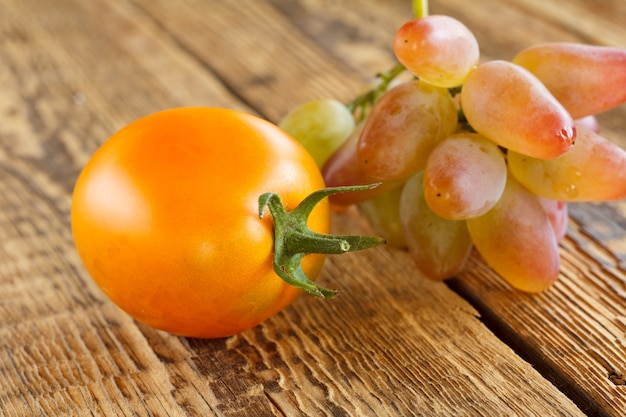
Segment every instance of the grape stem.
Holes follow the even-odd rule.
[[[355,121],[359,122],[366,118],[368,110],[383,94],[388,88],[391,82],[400,74],[407,69],[401,63],[397,63],[394,67],[387,71],[378,73],[377,77],[379,81],[374,87],[356,98],[352,101],[346,104],[348,108],[354,115]],[[413,13],[416,18],[421,18],[428,15],[428,0],[413,0]]]
[[[413,0],[413,11],[415,18],[420,18],[424,17],[428,15],[428,0]]]
[[[380,184],[371,185],[335,187],[327,188],[313,192],[291,211],[286,210],[278,194],[271,192],[259,196],[259,217],[263,218],[268,208],[273,218],[274,226],[274,252],[273,267],[277,275],[290,285],[300,288],[309,294],[323,298],[332,298],[337,295],[337,291],[324,288],[317,285],[308,277],[302,268],[301,262],[304,256],[314,253],[321,254],[339,254],[376,247],[387,242],[383,238],[366,236],[344,236],[318,233],[311,230],[306,224],[309,216],[316,205],[323,199],[333,194],[344,192],[360,191],[374,188]]]
[[[379,99],[388,88],[390,83],[400,74],[405,71],[405,67],[401,63],[397,63],[394,67],[387,71],[381,72],[376,75],[379,81],[375,86],[363,94],[357,97],[346,105],[353,114],[356,121],[358,122],[363,120],[367,114],[367,110]]]

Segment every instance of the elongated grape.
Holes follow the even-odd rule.
[[[400,218],[400,213],[399,208],[402,191],[401,186],[386,192],[360,204],[361,211],[364,213],[369,223],[377,234],[387,240],[387,246],[402,249],[406,248],[406,242]]]
[[[558,244],[551,224],[537,197],[526,190],[513,178],[509,176],[505,190],[501,198],[494,208],[481,216],[467,220],[467,225],[472,241],[483,258],[495,271],[515,288],[524,291],[534,293],[545,290],[558,278],[560,265]]]
[[[499,145],[517,152],[539,158],[554,158],[567,152],[574,144],[576,133],[573,119],[563,107],[551,94],[543,84],[527,70],[518,65],[505,61],[492,61],[480,65],[468,78],[462,89],[461,98],[464,115],[475,130]]]
[[[538,197],[539,202],[546,213],[553,228],[557,242],[561,242],[565,236],[567,231],[568,213],[568,206],[566,202],[558,201],[540,197]]]
[[[280,121],[279,127],[289,134],[302,144],[313,157],[320,169],[333,152],[345,141],[355,128],[355,122],[352,114],[345,105],[335,99],[319,99],[302,104],[291,111]]]
[[[575,123],[588,129],[589,130],[593,131],[595,133],[599,133],[600,131],[600,126],[596,116],[594,115],[589,115],[591,116],[586,116],[575,120]]]
[[[463,23],[451,17],[442,15],[430,15],[425,17],[409,20],[397,32],[394,39],[394,51],[399,61],[410,71],[423,81],[436,86],[447,88],[454,87],[462,84],[472,69],[477,65],[479,58],[479,45],[473,34]]]
[[[452,220],[460,220],[482,215],[493,207],[501,196],[505,186],[507,174],[507,169],[503,153],[494,143],[478,134],[463,132],[445,139],[438,144],[428,158],[424,172],[424,193],[425,199],[431,209],[440,216]]]
[[[357,145],[357,155],[363,171],[372,177],[381,180],[394,180],[405,179],[424,168],[427,157],[437,143],[455,131],[458,119],[457,110],[448,91],[422,82],[409,81],[401,84],[385,92],[372,109],[366,120]]]
[[[363,123],[359,123],[353,132],[348,138],[328,159],[321,170],[326,186],[330,187],[354,185],[364,185],[380,183],[378,187],[363,191],[334,194],[329,197],[331,204],[338,206],[347,206],[360,203],[366,201],[386,192],[400,185],[403,182],[397,181],[381,181],[370,176],[363,170],[357,158],[356,150],[359,137],[364,125]]]
[[[596,46],[574,43],[557,42],[536,45],[523,50],[514,57],[513,61],[529,70],[542,82],[570,113],[575,119],[590,115],[597,114],[626,102],[626,49],[602,46]]]
[[[547,160],[533,158],[513,152],[509,152],[508,157],[509,166],[512,173],[522,184],[532,192],[543,197],[563,201],[599,201],[620,200],[626,198],[626,151],[614,143],[578,124],[578,136],[576,144],[570,152],[558,158]]]
[[[456,221],[444,219],[433,212],[428,206],[424,198],[423,189],[423,173],[419,173],[410,178],[404,185],[400,201],[400,218],[403,226],[405,239],[411,256],[417,268],[427,277],[434,280],[444,280],[452,277],[461,272],[471,251],[472,243],[468,233],[465,221]]]

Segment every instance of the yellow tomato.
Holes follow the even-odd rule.
[[[94,154],[78,178],[73,195],[71,220],[75,244],[87,270],[106,295],[131,316],[147,325],[179,335],[208,338],[226,337],[253,327],[291,304],[303,292],[279,277],[273,269],[273,229],[271,216],[259,217],[259,196],[267,192],[277,193],[287,208],[293,208],[311,193],[324,187],[323,179],[312,157],[294,140],[274,125],[254,116],[233,110],[214,108],[179,108],[159,112],[135,121],[115,134]],[[327,201],[321,201],[308,218],[308,225],[315,233],[329,232],[329,213]],[[324,262],[324,255],[313,254],[303,257],[303,270],[312,279],[318,274]]]

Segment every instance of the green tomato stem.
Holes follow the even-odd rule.
[[[304,199],[297,207],[290,211],[286,210],[279,195],[271,192],[259,196],[259,217],[264,218],[266,206],[272,215],[274,224],[274,253],[273,266],[276,273],[287,283],[300,288],[309,294],[323,298],[331,298],[337,295],[337,291],[320,287],[311,280],[303,270],[301,264],[302,258],[308,254],[338,254],[371,248],[384,244],[385,240],[379,237],[359,236],[344,236],[320,234],[311,230],[306,224],[309,216],[315,206],[323,199],[336,193],[366,190],[375,187],[379,184],[362,186],[352,186],[327,188],[314,192]]]

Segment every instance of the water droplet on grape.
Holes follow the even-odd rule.
[[[567,177],[569,180],[557,184],[558,192],[559,194],[567,197],[570,199],[574,199],[578,196],[579,192],[577,184],[582,176],[582,173],[578,170],[571,168],[567,170]]]
[[[578,194],[578,190],[575,184],[565,184],[564,185],[560,187],[560,193],[565,195],[572,199],[574,199]]]

